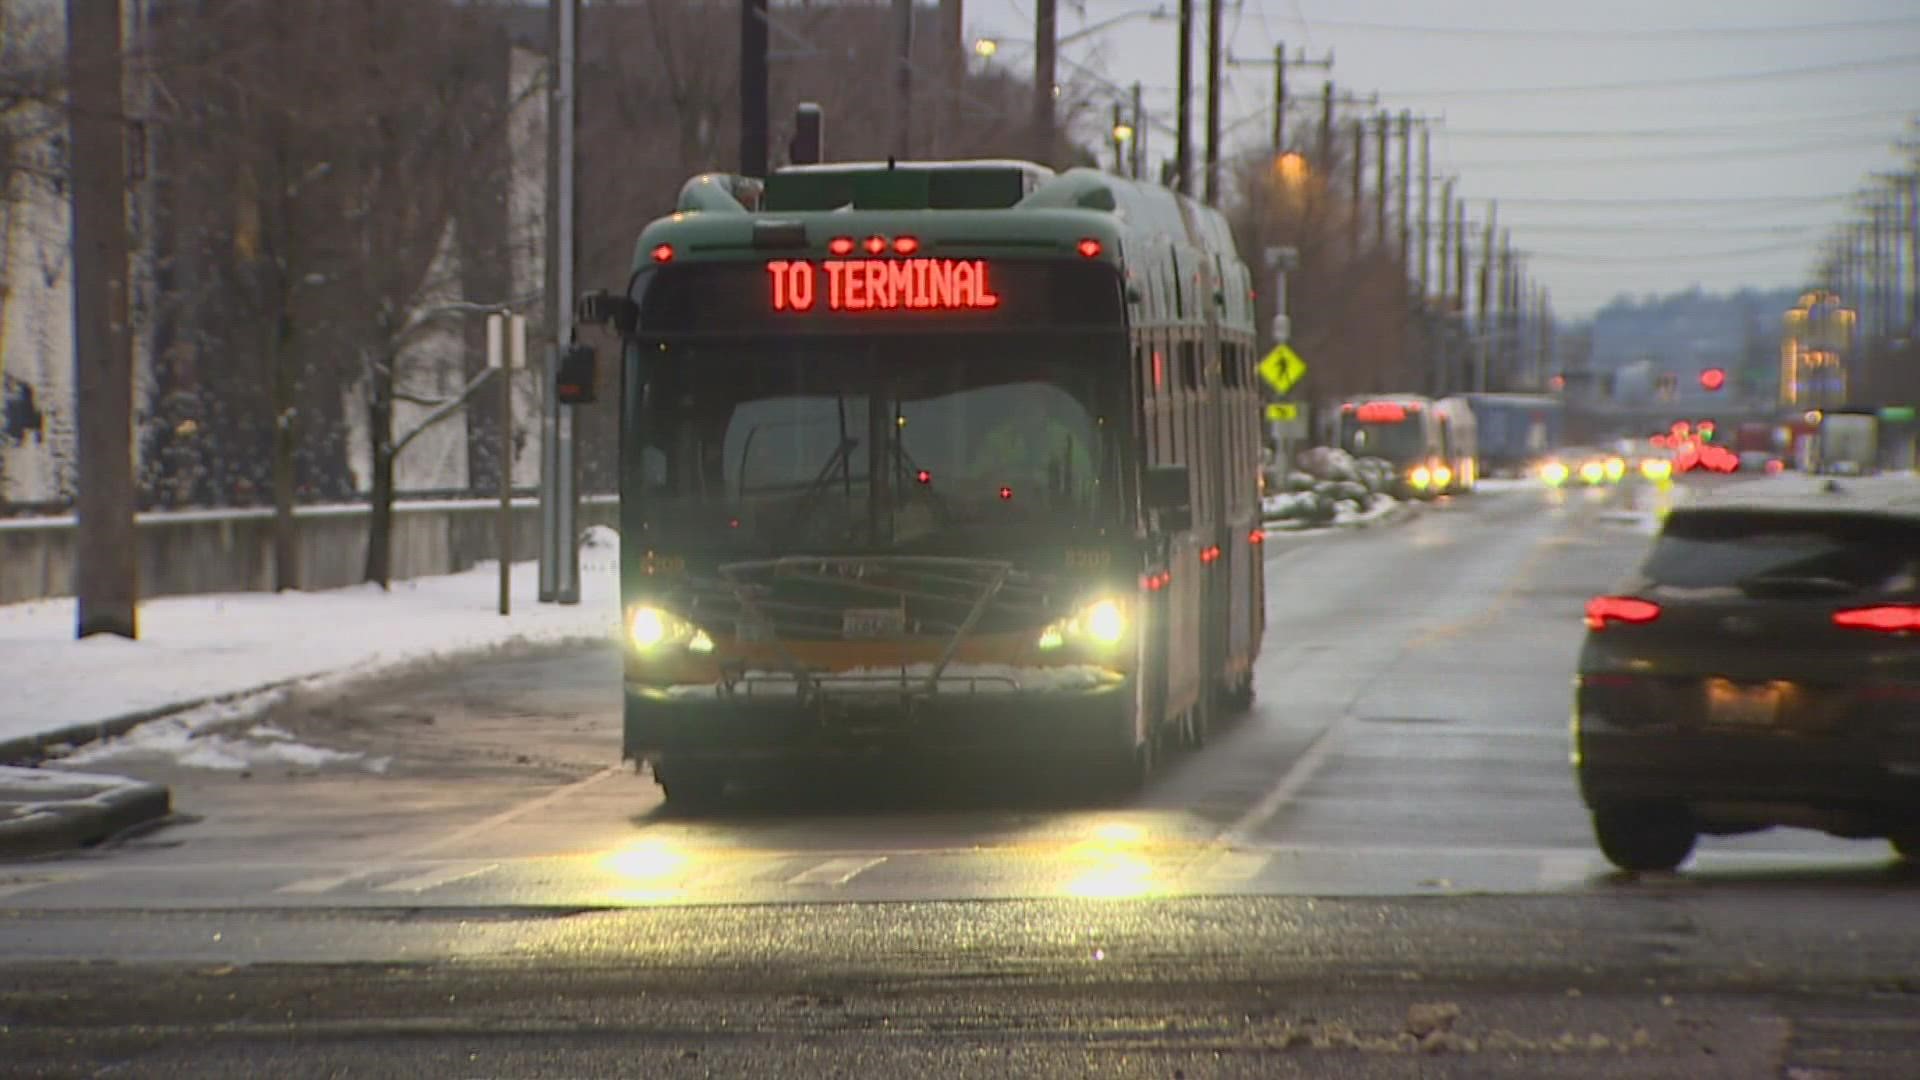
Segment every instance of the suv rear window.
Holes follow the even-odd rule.
[[[1796,586],[1829,595],[1849,592],[1899,596],[1920,594],[1920,523],[1874,515],[1738,510],[1681,510],[1670,515],[1641,572],[1653,584],[1681,588],[1733,587],[1792,593]]]

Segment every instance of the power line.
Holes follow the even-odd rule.
[[[1842,113],[1811,114],[1803,116],[1778,117],[1767,122],[1679,127],[1625,129],[1505,129],[1446,128],[1446,134],[1452,138],[1501,140],[1506,139],[1557,139],[1580,138],[1611,139],[1708,138],[1780,130],[1783,125],[1837,123],[1858,120],[1890,120],[1920,116],[1910,107]]]
[[[1529,249],[1525,249],[1526,258],[1554,262],[1635,264],[1714,261],[1790,251],[1807,251],[1814,246],[1804,241],[1788,241],[1742,248],[1710,251],[1677,252],[1667,251],[1630,254]]]
[[[1314,24],[1322,28],[1424,36],[1484,37],[1529,40],[1547,39],[1561,41],[1580,39],[1585,42],[1615,41],[1626,42],[1665,42],[1685,38],[1711,37],[1718,39],[1730,37],[1795,36],[1817,33],[1880,31],[1920,26],[1920,17],[1791,24],[1677,27],[1673,28],[1625,30],[1600,28],[1505,28],[1385,23],[1360,20],[1316,19]]]
[[[1830,222],[1806,223],[1790,225],[1766,224],[1736,225],[1691,225],[1684,223],[1636,224],[1622,225],[1562,224],[1512,222],[1510,228],[1529,235],[1541,234],[1619,235],[1625,233],[1650,233],[1662,235],[1694,233],[1701,234],[1749,234],[1787,236],[1826,231],[1832,227]]]
[[[1828,75],[1848,75],[1900,69],[1920,65],[1920,53],[1906,53],[1869,59],[1757,71],[1667,79],[1547,86],[1470,89],[1443,89],[1379,91],[1385,97],[1424,98],[1468,98],[1522,95],[1535,96],[1552,94],[1616,92],[1743,84]]]
[[[1641,196],[1600,197],[1552,196],[1519,197],[1501,195],[1499,202],[1504,205],[1648,207],[1653,206],[1725,206],[1733,204],[1760,205],[1843,203],[1854,197],[1849,193],[1817,195],[1675,197]]]
[[[1886,138],[1871,136],[1855,136],[1843,139],[1833,138],[1787,143],[1738,147],[1702,148],[1687,151],[1599,156],[1573,156],[1538,159],[1489,160],[1468,158],[1462,160],[1463,167],[1485,169],[1550,168],[1580,168],[1608,165],[1633,165],[1652,162],[1714,161],[1846,149],[1860,149],[1893,145]]]

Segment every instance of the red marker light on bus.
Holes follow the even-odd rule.
[[[1003,486],[998,490],[999,497],[1003,500],[1011,500],[1013,496],[1013,490],[1008,486]]]
[[[932,475],[929,470],[922,469],[917,472],[916,477],[917,482],[923,485],[929,485],[932,479]]]
[[[867,252],[874,255],[882,254],[887,249],[887,240],[883,237],[875,235],[869,237],[865,242],[865,247]]]
[[[1103,252],[1103,245],[1095,238],[1084,238],[1079,241],[1077,248],[1080,254],[1084,257],[1090,259],[1098,257]]]
[[[669,244],[663,243],[654,247],[651,252],[652,259],[657,263],[668,263],[674,258],[674,248]]]
[[[920,246],[919,242],[916,237],[903,235],[895,238],[893,242],[894,251],[899,255],[908,256],[912,255],[918,251]]]
[[[1256,528],[1249,533],[1249,543],[1253,545],[1259,545],[1264,543],[1264,529]]]
[[[829,241],[828,249],[831,254],[838,256],[843,256],[853,253],[856,244],[851,237],[834,237]]]

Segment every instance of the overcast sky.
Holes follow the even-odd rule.
[[[1441,118],[1432,139],[1435,174],[1456,176],[1473,221],[1483,221],[1492,198],[1534,280],[1550,288],[1558,314],[1582,318],[1620,293],[1804,285],[1832,228],[1853,214],[1850,197],[1874,172],[1894,169],[1920,103],[1920,4],[1912,0],[1739,0],[1609,0],[1597,4],[1556,0],[1247,0],[1228,3],[1223,22],[1232,57],[1270,61],[1277,41],[1317,59],[1332,51],[1337,89],[1379,94],[1381,107]],[[1116,84],[1143,81],[1150,113],[1172,125],[1177,48],[1174,21],[1135,18],[1064,44],[1062,78],[1077,64]],[[1268,140],[1273,67],[1230,66],[1223,99],[1230,146]],[[967,0],[968,36],[1006,39],[994,62],[1031,67],[1032,0]],[[1159,0],[1059,0],[1062,37],[1130,11],[1152,12]],[[1317,123],[1317,96],[1328,73],[1302,68],[1288,77],[1295,131]],[[1205,1],[1196,0],[1194,130],[1196,163],[1203,120]],[[1155,157],[1171,153],[1172,137],[1155,130],[1148,145]]]

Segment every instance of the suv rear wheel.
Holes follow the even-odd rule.
[[[1637,872],[1675,870],[1688,859],[1696,843],[1696,829],[1684,808],[1656,805],[1605,807],[1593,811],[1593,826],[1600,849],[1609,861],[1622,870]]]

